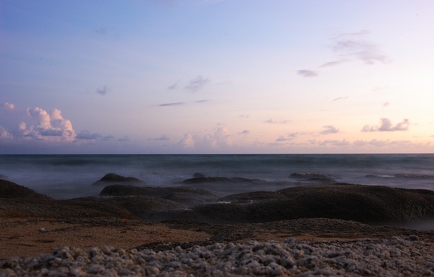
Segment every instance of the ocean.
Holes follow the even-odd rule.
[[[184,179],[192,178],[194,173],[201,173],[208,177],[239,177],[262,180],[265,182],[227,184],[223,185],[210,183],[196,184],[194,186],[219,192],[223,195],[249,191],[271,191],[293,186],[299,186],[300,182],[288,176],[296,172],[326,174],[338,182],[372,185],[381,185],[402,188],[434,190],[434,154],[297,154],[265,155],[260,155],[0,155],[0,178],[28,187],[40,193],[45,194],[56,199],[66,199],[98,195],[102,188],[91,185],[108,173],[114,173],[124,176],[135,177],[145,181],[147,186],[179,186]]]

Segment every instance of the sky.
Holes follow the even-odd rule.
[[[281,0],[169,0],[113,1],[1,0],[0,5],[0,154],[210,154],[372,153],[434,153],[434,0],[353,0]]]

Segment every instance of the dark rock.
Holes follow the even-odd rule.
[[[129,185],[109,185],[104,188],[100,193],[101,196],[136,196],[157,197],[163,199],[185,204],[188,204],[188,206],[215,200],[219,197],[217,193],[207,190],[180,186],[178,187],[141,187]]]
[[[236,196],[229,196],[222,199],[229,199],[234,198],[243,200],[233,203],[216,203],[196,206],[192,209],[199,219],[206,217],[215,222],[230,222],[234,223],[251,222],[262,222],[303,218],[316,218],[320,217],[359,221],[364,223],[387,222],[401,222],[434,217],[434,192],[427,190],[418,190],[402,189],[378,186],[370,186],[343,184],[333,184],[335,185],[308,186],[288,188],[277,192],[284,196],[280,199],[272,199],[275,195],[269,194],[269,201],[254,201],[256,194],[252,194],[249,202],[249,194],[243,194]],[[267,199],[266,195],[257,194],[263,198]]]
[[[293,178],[303,179],[305,181],[317,181],[331,183],[335,183],[336,181],[329,176],[329,175],[321,173],[313,173],[295,172],[297,173],[293,173],[288,177]]]
[[[262,191],[258,191],[254,192],[250,192],[230,195],[229,195],[219,199],[218,201],[220,201],[224,202],[228,201],[232,203],[251,203],[259,201],[285,200],[289,199],[288,198],[282,194],[278,192]]]
[[[205,175],[201,173],[196,172],[196,173],[193,174],[193,177],[196,178],[205,178]]]
[[[44,199],[51,199],[51,198],[45,195],[41,194],[38,193],[33,190],[23,186],[14,183],[9,181],[0,179],[0,198],[23,198]]]
[[[182,181],[183,184],[187,184],[208,183],[245,183],[258,182],[262,180],[257,179],[253,179],[237,177],[230,178],[226,177],[195,177],[197,178],[192,178]]]
[[[116,183],[128,183],[126,184],[140,183],[145,184],[145,182],[137,178],[131,177],[126,177],[112,173],[109,173],[107,174],[99,180],[93,183],[92,185],[104,185]]]

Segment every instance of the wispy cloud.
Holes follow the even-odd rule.
[[[168,103],[160,104],[159,106],[163,107],[172,106],[181,106],[185,104],[185,102],[175,102],[173,103]]]
[[[362,128],[361,132],[389,132],[400,131],[404,131],[408,130],[410,123],[408,119],[405,119],[401,122],[393,126],[393,125],[389,119],[385,118],[381,118],[381,122],[380,126],[376,126],[366,125]]]
[[[326,135],[330,134],[337,133],[340,131],[332,125],[325,125],[324,127],[323,125],[323,130],[319,133],[322,135]]]
[[[317,77],[318,75],[319,74],[315,71],[309,70],[299,70],[298,69],[297,74],[307,78]]]
[[[290,122],[291,121],[285,120],[277,120],[270,119],[263,121],[268,124],[286,124]]]
[[[105,86],[101,88],[97,88],[96,92],[99,94],[104,96],[105,95],[109,92],[109,89]]]
[[[195,78],[191,80],[190,81],[184,88],[185,89],[190,91],[191,92],[196,92],[200,90],[206,85],[211,82],[210,81],[210,80],[199,75]]]
[[[388,63],[392,60],[382,52],[379,46],[367,41],[360,39],[360,37],[364,37],[370,33],[366,29],[358,32],[352,33],[344,33],[334,38],[332,48],[335,54],[349,58],[358,59],[362,61],[366,64],[384,63]]]
[[[248,130],[244,130],[238,133],[240,135],[246,135],[250,134],[250,131]]]
[[[339,65],[348,61],[347,59],[344,59],[340,60],[327,62],[321,65],[320,68],[331,67]]]
[[[164,135],[162,135],[159,137],[153,139],[153,140],[158,141],[166,141],[171,139],[166,135],[162,134]]]
[[[186,102],[180,102],[166,103],[160,104],[157,106],[163,107],[180,106],[184,106],[192,103],[193,104],[200,104],[209,102],[209,100],[196,100],[198,101]]]
[[[389,102],[384,102],[383,105],[383,107],[387,107],[391,105],[390,104]]]
[[[331,101],[335,101],[348,99],[348,97],[339,97],[334,99]]]

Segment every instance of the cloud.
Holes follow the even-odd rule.
[[[198,101],[186,102],[179,102],[169,103],[165,103],[158,105],[161,107],[180,106],[182,106],[186,105],[190,103],[196,104],[200,104],[205,103],[210,101],[208,100],[196,100]]]
[[[382,52],[378,46],[372,43],[363,40],[351,38],[355,36],[361,37],[370,33],[366,30],[362,30],[362,31],[354,33],[345,33],[338,36],[334,39],[332,50],[338,55],[358,59],[362,61],[366,64],[384,63],[388,63],[392,60],[382,53]]]
[[[180,106],[186,104],[183,102],[176,102],[174,103],[168,103],[160,104],[159,106],[163,107],[172,106]]]
[[[278,142],[283,142],[290,141],[294,139],[294,137],[287,137],[281,136],[277,139],[275,140]]]
[[[248,130],[244,130],[238,133],[240,135],[246,135],[250,134],[250,131]]]
[[[190,82],[183,88],[192,92],[196,92],[201,89],[211,81],[199,75],[195,78],[191,80],[190,81]]]
[[[54,109],[50,114],[46,111],[38,107],[34,108],[27,108],[27,115],[37,124],[27,127],[26,122],[21,122],[18,127],[18,133],[21,138],[33,139],[54,142],[73,142],[76,136],[75,132],[70,121],[63,118],[60,110]]]
[[[15,109],[15,105],[7,102],[4,103],[0,106],[7,110],[13,110]]]
[[[9,140],[13,138],[12,134],[7,131],[4,127],[0,126],[0,140]]]
[[[179,81],[167,87],[167,89],[172,90],[176,89],[178,86]]]
[[[162,135],[162,136],[155,138],[152,140],[159,141],[166,141],[171,139],[166,135]]]
[[[92,133],[87,130],[83,130],[85,131],[81,131],[78,135],[77,133],[76,139],[83,140],[94,140],[103,138],[103,135],[96,133]]]
[[[118,139],[119,142],[125,142],[130,140],[131,139],[127,136],[125,136],[123,137]]]
[[[271,119],[267,119],[269,120],[265,120],[264,122],[270,124],[286,124],[290,122],[291,121],[285,120],[276,120],[278,121]]]
[[[348,97],[339,97],[334,99],[331,101],[335,101],[348,99]]]
[[[223,148],[228,147],[232,145],[232,136],[229,131],[226,127],[220,127],[213,133],[202,135],[193,134],[189,132],[185,133],[182,139],[178,143],[179,146],[186,149],[191,149],[195,148],[202,150],[209,150],[217,148]]]
[[[105,85],[103,88],[97,88],[96,92],[101,95],[103,95],[103,96],[107,94],[109,90]]]
[[[340,131],[332,125],[327,125],[323,126],[323,128],[324,130],[320,132],[321,135],[325,135],[330,134],[337,133]]]
[[[316,77],[318,76],[318,73],[316,71],[308,70],[299,70],[298,69],[297,74],[307,78]]]
[[[391,104],[388,102],[384,102],[383,105],[383,107],[387,107]]]
[[[342,59],[344,60],[339,60],[335,61],[327,62],[321,65],[320,68],[329,67],[331,67],[339,65],[348,61],[347,59]]]
[[[351,145],[352,144],[348,141],[344,139],[345,140],[329,140],[319,141],[318,144],[321,145],[326,146],[339,147],[343,147]]]
[[[404,131],[408,130],[410,123],[408,119],[404,119],[401,123],[399,123],[394,126],[393,125],[389,119],[385,118],[381,118],[381,125],[379,126],[374,126],[366,125],[362,128],[362,132],[378,132],[376,131],[383,132]]]

